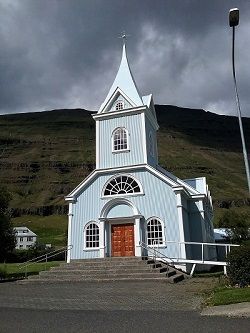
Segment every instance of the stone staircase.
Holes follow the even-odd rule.
[[[68,264],[64,263],[59,266],[51,268],[49,271],[42,271],[36,276],[29,276],[28,281],[50,282],[71,281],[106,281],[129,280],[160,280],[172,283],[179,282],[188,276],[187,274],[163,263],[158,261],[156,262],[147,258],[143,259],[134,257],[114,257],[110,258],[76,260],[75,260]]]

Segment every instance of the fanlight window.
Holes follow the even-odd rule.
[[[127,130],[123,128],[118,128],[114,131],[113,136],[113,151],[117,151],[126,150],[128,149],[128,137]]]
[[[147,239],[148,245],[159,245],[163,244],[163,232],[162,223],[156,218],[151,218],[147,223]]]
[[[120,110],[124,109],[124,105],[123,101],[117,101],[115,105],[115,110]]]
[[[120,176],[118,176],[109,181],[105,188],[104,192],[104,196],[114,195],[118,195],[131,194],[141,193],[141,188],[137,182],[136,180],[131,177],[124,175]]]
[[[95,223],[91,223],[86,227],[85,232],[85,247],[90,249],[93,248],[98,248],[99,246],[99,228],[97,224]]]

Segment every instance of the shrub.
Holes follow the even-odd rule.
[[[227,258],[228,266],[228,276],[230,281],[233,285],[237,284],[241,287],[245,286],[250,284],[250,245],[248,244],[249,245],[244,245],[232,249]]]
[[[4,268],[0,268],[0,280],[5,279],[7,275],[7,273],[5,269]]]
[[[246,214],[240,213],[235,210],[231,209],[228,209],[224,214],[219,221],[218,226],[221,227],[226,228],[226,232],[229,239],[234,243],[241,243],[250,239],[250,226],[248,217]]]

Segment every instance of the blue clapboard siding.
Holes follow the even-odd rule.
[[[131,201],[137,208],[140,213],[146,220],[149,218],[154,216],[159,218],[164,222],[165,226],[164,231],[166,240],[179,240],[179,228],[175,194],[171,188],[164,182],[160,179],[144,169],[140,169],[142,170],[129,173],[139,180],[143,186],[144,195],[130,196],[125,196],[125,198]],[[83,232],[85,224],[90,221],[94,221],[98,222],[102,209],[106,203],[113,198],[101,198],[102,189],[108,179],[112,177],[114,173],[108,173],[101,176],[97,176],[84,190],[78,197],[76,202],[73,206],[72,231],[73,248],[72,251],[72,259],[77,258],[86,258],[92,256],[99,256],[96,251],[83,251]],[[169,248],[161,249],[163,251],[169,256],[173,256],[173,246],[169,246]],[[119,214],[119,210],[114,207],[111,211],[113,218],[115,214]],[[125,211],[120,213],[124,216]]]
[[[155,167],[158,161],[157,142],[156,132],[148,118],[146,116],[145,121],[146,132],[147,150],[147,163]],[[153,157],[150,153],[149,145],[150,147],[150,132],[152,139],[154,156]]]
[[[142,164],[144,162],[143,157],[143,153],[142,126],[142,119],[140,114],[136,114],[132,116],[126,116],[105,120],[100,120],[100,129],[99,127],[100,135],[100,150],[101,152],[99,168],[113,168],[123,166]],[[112,132],[118,127],[123,127],[127,129],[129,134],[128,141],[129,139],[129,151],[125,152],[115,153],[112,152]]]

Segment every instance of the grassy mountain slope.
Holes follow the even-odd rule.
[[[60,205],[64,205],[64,196],[70,192],[95,166],[95,124],[91,116],[91,112],[80,109],[72,110],[56,110],[44,112],[0,116],[0,184],[6,185],[13,196],[11,206],[23,214],[33,213],[46,215],[65,212]],[[160,127],[158,135],[159,164],[181,178],[186,178],[206,176],[216,207],[227,207],[231,205],[242,206],[250,215],[248,194],[237,117],[221,116],[208,112],[171,106],[156,105],[157,116]],[[244,118],[243,122],[248,148],[250,143],[250,119]]]

